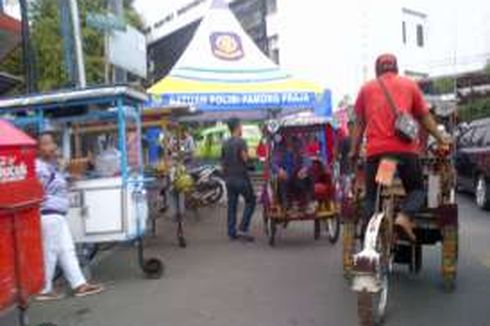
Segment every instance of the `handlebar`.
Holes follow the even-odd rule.
[[[428,146],[428,151],[438,158],[447,158],[451,153],[453,149],[453,146],[447,145],[442,145],[442,146],[437,143],[433,143]]]

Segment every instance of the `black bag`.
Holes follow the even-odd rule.
[[[395,134],[402,140],[409,143],[414,142],[418,138],[419,132],[419,125],[417,121],[409,114],[399,111],[391,95],[382,80],[378,77],[378,81],[382,89],[386,99],[392,111],[395,116],[395,125],[394,123]]]

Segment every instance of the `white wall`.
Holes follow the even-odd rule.
[[[434,75],[438,75],[479,69],[490,56],[490,0],[464,0],[464,7],[460,1],[429,0],[344,0],[340,1],[296,0],[278,0],[278,11],[274,29],[279,31],[281,65],[292,72],[315,81],[321,85],[332,89],[334,97],[334,104],[347,93],[354,97],[365,78],[374,78],[374,60],[380,53],[391,52],[398,56],[401,71],[409,70]],[[417,47],[415,42],[416,32],[415,23],[423,23],[425,32],[425,43],[424,48]],[[425,21],[404,15],[402,11],[403,7],[424,13],[428,16]],[[402,43],[402,22],[405,18],[407,22],[408,46]]]
[[[279,34],[280,63],[283,67],[296,75],[316,82],[321,86],[332,89],[335,103],[342,98],[345,93],[355,96],[359,87],[366,77],[370,78],[374,76],[374,61],[377,55],[384,52],[394,52],[399,58],[401,70],[412,70],[437,75],[480,69],[490,55],[490,0],[467,0],[463,1],[449,0],[359,0],[326,1],[318,0],[277,0],[277,13],[268,18],[268,35]],[[425,48],[403,46],[402,35],[403,7],[422,12],[427,14]],[[153,22],[170,9],[193,0],[174,0],[170,1],[136,0],[137,6],[147,19]],[[410,26],[409,35],[415,36],[415,30]],[[364,67],[369,68],[364,73]]]

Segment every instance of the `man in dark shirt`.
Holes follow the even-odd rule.
[[[230,130],[231,136],[223,145],[222,154],[222,160],[223,170],[227,188],[228,202],[228,235],[231,240],[240,239],[248,241],[254,241],[253,237],[248,234],[249,230],[251,219],[255,209],[256,200],[252,184],[249,177],[247,165],[248,157],[248,150],[246,142],[241,138],[242,134],[242,127],[240,122],[237,118],[233,118],[228,121],[228,126]],[[245,201],[245,208],[238,232],[236,229],[236,220],[238,201],[240,195],[244,197]]]

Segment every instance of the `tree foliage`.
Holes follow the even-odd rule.
[[[434,81],[434,89],[437,94],[445,94],[452,93],[454,92],[455,82],[453,78],[447,77],[443,77],[445,78],[441,78]]]
[[[38,0],[30,2],[29,14],[31,25],[31,39],[36,65],[37,85],[40,91],[46,91],[69,86],[70,82],[63,56],[63,42],[61,34],[61,20],[59,6],[59,2],[64,0]],[[78,1],[83,42],[83,49],[86,72],[87,84],[92,85],[103,84],[105,75],[104,38],[103,32],[86,25],[86,17],[89,12],[102,13],[107,12],[107,0],[91,0],[89,1]],[[21,49],[19,48],[10,54],[8,58],[0,65],[1,70],[17,75],[23,75]],[[135,27],[141,29],[142,25],[141,19],[132,7],[132,0],[124,0],[126,22]]]
[[[490,98],[484,98],[475,100],[463,105],[459,109],[459,113],[463,121],[471,121],[477,119],[483,118],[490,117]]]
[[[489,76],[490,76],[490,58],[487,62],[486,66],[484,68],[485,73]]]

